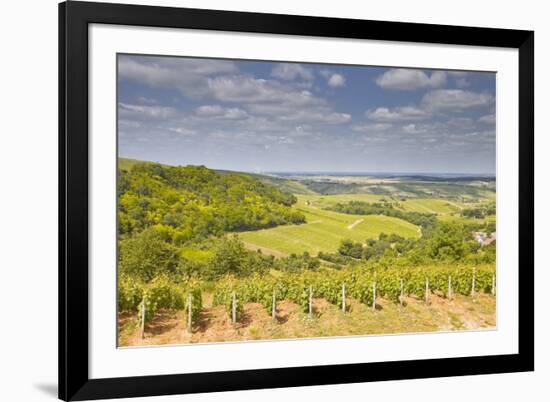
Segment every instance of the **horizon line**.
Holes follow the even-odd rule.
[[[179,166],[204,166],[210,169],[215,170],[257,174],[290,174],[294,173],[307,174],[318,174],[316,175],[333,173],[344,174],[360,174],[369,175],[377,174],[400,175],[419,175],[423,176],[434,175],[452,175],[473,176],[496,177],[496,173],[478,172],[471,173],[467,172],[445,172],[441,171],[435,172],[409,171],[384,171],[352,170],[339,171],[335,170],[251,170],[244,169],[240,170],[225,168],[210,167],[204,164],[176,164],[151,160],[138,159],[136,158],[117,155],[117,159],[127,159],[141,162],[156,163],[174,167]]]

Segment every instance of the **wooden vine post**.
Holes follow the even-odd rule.
[[[342,311],[345,312],[346,310],[346,294],[345,283],[343,283],[342,286]]]
[[[312,316],[312,288],[310,285],[309,290],[309,318],[313,317]]]
[[[191,292],[188,296],[188,317],[187,329],[189,333],[192,333],[192,295]]]
[[[494,297],[496,293],[496,281],[495,274],[493,274],[492,279],[492,286],[491,293]]]
[[[452,282],[451,275],[449,275],[448,278],[448,291],[447,296],[448,300],[451,300],[452,298]]]
[[[375,311],[376,309],[376,276],[373,282],[373,286],[372,291],[373,295],[372,306],[372,310]]]
[[[141,338],[143,339],[145,336],[145,314],[146,316],[145,308],[146,310],[145,298],[143,298],[141,305]]]
[[[234,290],[232,293],[232,323],[235,324],[237,319],[236,315],[237,315],[236,295],[235,291]]]
[[[276,300],[275,289],[273,289],[272,302],[272,320],[275,320],[276,318]]]
[[[425,285],[425,301],[426,305],[428,304],[429,300],[429,281],[427,277],[426,276]]]
[[[472,273],[472,282],[471,295],[473,299],[475,296],[475,279],[476,269],[474,266]]]
[[[404,285],[402,277],[400,280],[400,305],[403,306],[404,292]]]

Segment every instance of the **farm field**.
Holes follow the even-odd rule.
[[[447,214],[458,213],[467,206],[465,204],[450,200],[434,198],[409,198],[404,201],[399,199],[394,200],[400,203],[400,208],[405,211],[414,212],[438,214]],[[379,202],[383,199],[393,201],[391,197],[381,195],[369,194],[349,194],[327,195],[297,195],[299,204],[309,202],[312,206],[316,206],[322,208],[328,207],[340,203],[347,203],[351,201],[357,201],[373,203]]]
[[[136,315],[124,313],[119,315],[119,347],[133,346],[171,344],[299,338],[313,338],[329,336],[364,335],[466,330],[494,329],[496,325],[495,316],[495,296],[481,294],[474,300],[468,296],[457,295],[452,302],[433,294],[428,305],[414,296],[405,297],[405,307],[381,298],[378,298],[376,311],[365,305],[349,299],[349,311],[343,313],[338,307],[318,298],[313,298],[314,312],[312,319],[302,311],[297,304],[286,300],[278,304],[276,321],[274,320],[260,303],[244,303],[242,320],[234,324],[222,306],[212,306],[212,295],[204,294],[205,303],[197,321],[194,325],[192,334],[188,332],[186,326],[185,311],[159,311],[146,329],[144,339],[141,338]]]
[[[355,241],[364,242],[370,238],[377,238],[380,233],[394,233],[404,237],[420,237],[420,228],[401,219],[379,215],[353,215],[324,210],[307,204],[309,196],[298,196],[298,202],[294,207],[304,214],[306,218],[306,224],[280,226],[273,228],[240,233],[239,236],[249,249],[260,249],[265,253],[277,256],[294,253],[300,254],[306,251],[315,256],[320,252],[335,252],[343,239],[351,239]]]
[[[496,215],[491,215],[486,217],[482,219],[470,218],[457,215],[438,215],[438,219],[445,222],[445,221],[449,222],[450,221],[457,223],[464,224],[483,224],[489,222],[496,222]]]
[[[379,215],[359,215],[345,214],[323,209],[339,203],[348,203],[352,201],[375,203],[384,199],[388,200],[387,196],[367,194],[310,195],[295,194],[298,200],[294,207],[306,216],[306,224],[280,226],[273,228],[239,233],[239,237],[244,241],[248,249],[255,250],[260,249],[265,254],[281,257],[293,253],[300,254],[306,251],[313,255],[317,255],[319,251],[328,252],[335,252],[343,239],[350,239],[355,241],[364,242],[368,239],[377,238],[380,233],[395,234],[408,238],[420,236],[420,228],[401,219]],[[400,209],[407,212],[414,212],[434,214],[442,221],[453,221],[465,224],[470,223],[478,224],[487,222],[494,222],[494,216],[487,217],[486,220],[469,218],[459,216],[460,211],[468,206],[460,202],[435,198],[411,198],[404,201],[399,199]]]
[[[310,177],[299,180],[316,193],[324,195],[359,194],[367,194],[375,196],[418,198],[425,198],[440,197],[444,199],[460,199],[466,202],[476,202],[481,199],[487,199],[494,200],[495,190],[495,185],[494,181],[484,179],[463,181],[457,180],[442,181],[440,180],[432,181],[428,178],[412,177],[391,178],[361,176],[357,177],[331,176],[329,180],[321,177],[314,180]],[[301,191],[297,193],[308,194]]]

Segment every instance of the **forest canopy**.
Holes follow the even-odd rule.
[[[118,178],[118,192],[119,200],[118,211],[119,233],[121,239],[127,238],[153,226],[175,245],[198,241],[227,232],[262,229],[284,224],[298,224],[306,222],[303,214],[290,207],[297,201],[295,196],[263,183],[249,176],[233,173],[220,173],[202,166],[174,167],[150,163],[138,163],[127,169],[121,169]]]

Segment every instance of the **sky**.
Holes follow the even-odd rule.
[[[252,172],[338,172],[443,173],[495,173],[495,73],[340,65],[134,55],[118,55],[118,138],[119,156],[177,165],[204,165],[210,168]]]

